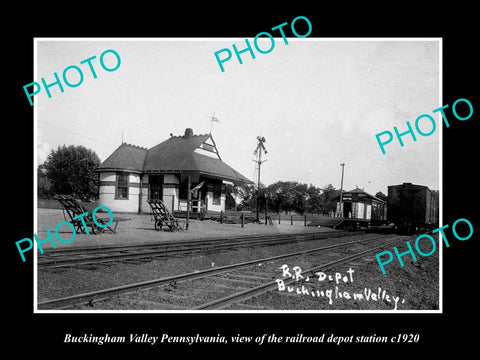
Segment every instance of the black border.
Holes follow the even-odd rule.
[[[260,10],[256,5],[224,3],[212,8],[202,4],[195,9],[185,3],[180,10],[142,4],[134,8],[112,3],[104,9],[86,5],[69,12],[66,8],[29,8],[15,13],[12,28],[6,29],[8,53],[3,57],[8,63],[7,108],[4,128],[7,139],[3,153],[6,162],[3,186],[14,190],[6,192],[7,220],[4,224],[7,234],[4,245],[8,294],[3,316],[9,316],[6,345],[13,350],[24,352],[26,345],[34,351],[47,354],[105,353],[132,350],[136,353],[164,354],[164,350],[189,351],[194,354],[204,350],[210,353],[271,350],[290,350],[298,356],[318,356],[334,350],[342,352],[353,350],[353,354],[367,353],[373,356],[386,356],[403,352],[411,356],[421,351],[431,355],[438,350],[461,347],[464,351],[474,346],[474,332],[468,321],[476,312],[476,270],[474,266],[478,250],[478,212],[474,212],[475,197],[476,163],[475,128],[480,111],[478,92],[473,90],[479,77],[477,67],[474,7],[457,3],[444,7],[421,9],[406,3],[393,4],[380,8],[365,4],[342,4],[335,9],[323,7],[322,3],[295,9],[291,3]],[[31,255],[24,264],[19,257],[14,242],[33,235],[33,111],[26,100],[22,86],[33,81],[33,37],[233,37],[252,38],[258,33],[292,19],[300,15],[308,17],[314,27],[310,37],[443,37],[443,104],[451,104],[459,98],[467,98],[474,106],[474,116],[466,122],[452,120],[450,129],[444,127],[443,184],[443,204],[444,224],[452,224],[457,218],[467,218],[473,223],[475,231],[471,239],[464,242],[454,240],[444,252],[444,314],[183,314],[33,314],[33,268]],[[62,344],[65,332],[122,335],[147,332],[157,336],[163,333],[182,336],[199,334],[228,336],[239,334],[253,336],[272,333],[283,336],[301,334],[313,336],[323,333],[342,335],[394,335],[398,333],[420,333],[420,343],[393,346],[356,344],[337,347],[326,344],[305,344],[288,346],[284,344],[226,346],[192,345],[145,346],[111,345],[98,346],[93,344],[78,345]]]

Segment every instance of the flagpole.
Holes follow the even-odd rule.
[[[211,125],[210,132],[209,134],[211,135],[213,127],[213,122],[216,121],[214,122],[219,122],[217,118],[215,118],[214,113],[212,113],[211,120]]]

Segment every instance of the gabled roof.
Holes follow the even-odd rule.
[[[245,177],[218,158],[212,157],[195,152],[200,146],[209,140],[214,143],[210,135],[194,135],[190,129],[187,129],[184,136],[172,136],[165,141],[149,149],[144,148],[128,144],[123,144],[112,153],[97,169],[97,171],[122,170],[151,173],[175,172],[190,171],[198,171],[199,174],[231,181],[243,183],[252,183],[252,181]]]
[[[96,169],[100,171],[115,170],[125,170],[139,172],[143,172],[143,167],[145,156],[147,152],[146,148],[141,147],[125,143],[122,144]]]
[[[366,192],[362,189],[358,188],[351,190],[343,193],[342,197],[346,195],[347,194],[356,194],[360,196],[361,197],[366,197],[377,200],[377,201],[381,202],[386,203],[384,200],[380,199],[377,197]]]
[[[148,150],[143,168],[147,172],[181,170],[195,171],[200,170],[194,160],[193,154],[196,149],[207,140],[210,138],[210,135],[193,135],[188,137],[182,136],[172,136],[167,140],[155,146]]]
[[[218,159],[212,158],[201,154],[193,153],[193,159],[200,173],[216,177],[220,177],[226,180],[229,180],[233,182],[251,183],[253,182],[238,172],[222,161]]]

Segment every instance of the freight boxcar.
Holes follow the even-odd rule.
[[[412,233],[425,231],[436,228],[438,224],[438,193],[430,190],[427,186],[417,185],[410,183],[402,183],[404,184],[388,186],[387,213],[388,221],[395,224],[395,227],[398,232]]]

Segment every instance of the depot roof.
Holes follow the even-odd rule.
[[[97,168],[97,171],[128,171],[140,173],[180,173],[185,171],[192,172],[197,172],[202,175],[224,179],[237,183],[253,183],[249,179],[244,176],[222,161],[214,142],[210,134],[198,135],[194,135],[192,129],[186,129],[184,136],[172,136],[168,139],[149,149],[129,144],[123,143]]]
[[[375,196],[366,192],[363,189],[357,188],[354,189],[346,192],[342,193],[342,197],[345,201],[345,197],[349,197],[350,194],[352,197],[357,199],[362,198],[370,198],[383,203],[387,202]]]

